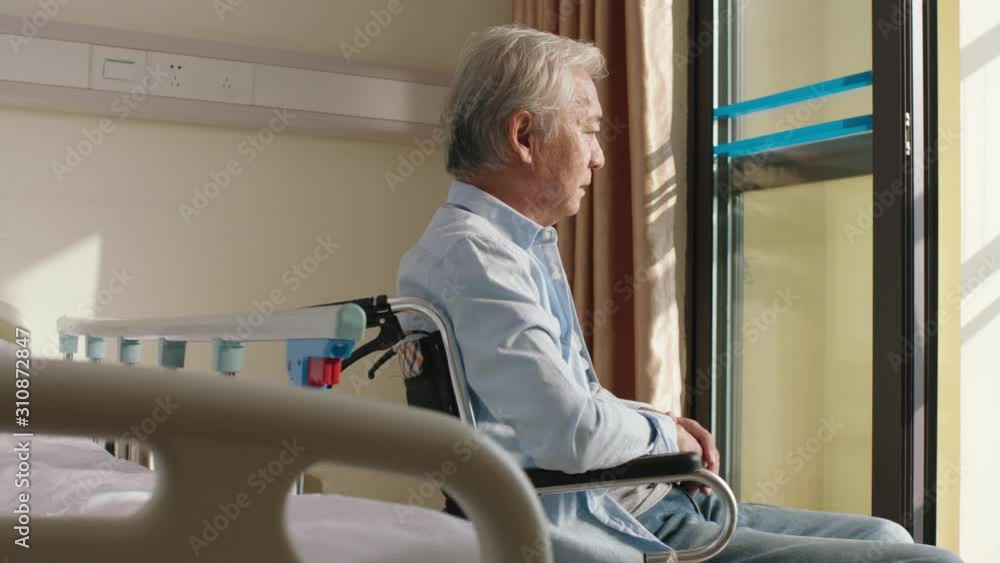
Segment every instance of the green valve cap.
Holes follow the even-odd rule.
[[[159,365],[164,368],[177,369],[183,368],[185,362],[186,348],[186,341],[172,341],[165,339],[160,339]]]
[[[214,361],[216,371],[223,373],[237,373],[242,370],[244,363],[244,359],[245,343],[241,341],[229,341],[216,338],[214,341],[213,351]]]

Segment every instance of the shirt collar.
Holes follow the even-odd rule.
[[[521,248],[528,249],[540,235],[546,240],[556,240],[555,227],[543,227],[490,194],[476,187],[455,179],[450,189],[447,203],[464,209],[489,221]]]

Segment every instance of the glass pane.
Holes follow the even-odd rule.
[[[739,32],[736,66],[740,69],[742,77],[735,101],[759,97],[836,77],[871,70],[871,0],[741,0],[734,3],[732,19]]]
[[[741,500],[810,509],[869,514],[871,505],[872,347],[872,169],[838,174],[845,162],[858,162],[857,158],[830,160],[853,150],[870,159],[870,142],[792,152],[779,162],[789,173],[769,171],[769,177],[785,179],[772,185],[751,181],[754,191],[735,192],[728,202],[730,248],[723,258],[730,266],[727,292],[731,363],[728,374],[729,427],[733,438],[733,483]],[[727,36],[728,53],[720,57],[721,80],[732,98],[722,104],[744,101],[872,70],[871,0],[733,0],[730,20],[720,27]],[[867,87],[720,122],[720,142],[738,140],[872,113],[871,88]],[[720,187],[741,186],[727,171],[730,161],[719,157]],[[750,155],[732,163],[744,171]],[[809,155],[811,162],[795,161]]]
[[[872,331],[872,228],[861,211],[871,208],[872,180],[871,176],[746,193],[743,197],[741,303],[734,304],[741,316],[742,354],[738,355],[737,384],[740,415],[735,424],[741,446],[738,460],[740,500],[812,509],[869,514],[871,485]]]
[[[734,102],[749,100],[872,70],[871,0],[743,0],[735,5],[736,12],[733,22],[737,34],[733,63],[737,73],[733,85]],[[736,122],[740,139],[871,113],[871,88],[860,88],[849,92],[740,117]]]

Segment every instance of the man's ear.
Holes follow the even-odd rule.
[[[513,112],[508,121],[508,142],[516,157],[524,164],[532,164],[532,144],[533,140],[531,134],[535,124],[531,113],[523,109]]]

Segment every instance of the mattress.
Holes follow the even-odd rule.
[[[475,533],[470,523],[437,511],[360,498],[337,495],[301,495],[289,497],[288,509],[289,533],[292,545],[304,562],[373,563],[404,561],[415,563],[467,563],[480,561]],[[66,515],[123,516],[136,511],[150,498],[156,476],[144,467],[112,457],[90,439],[70,437],[36,436],[31,439],[31,515]],[[16,475],[15,439],[7,435],[0,437],[0,475]],[[16,488],[14,479],[1,479],[0,486],[0,509],[10,515],[14,509],[17,495],[26,491]]]

